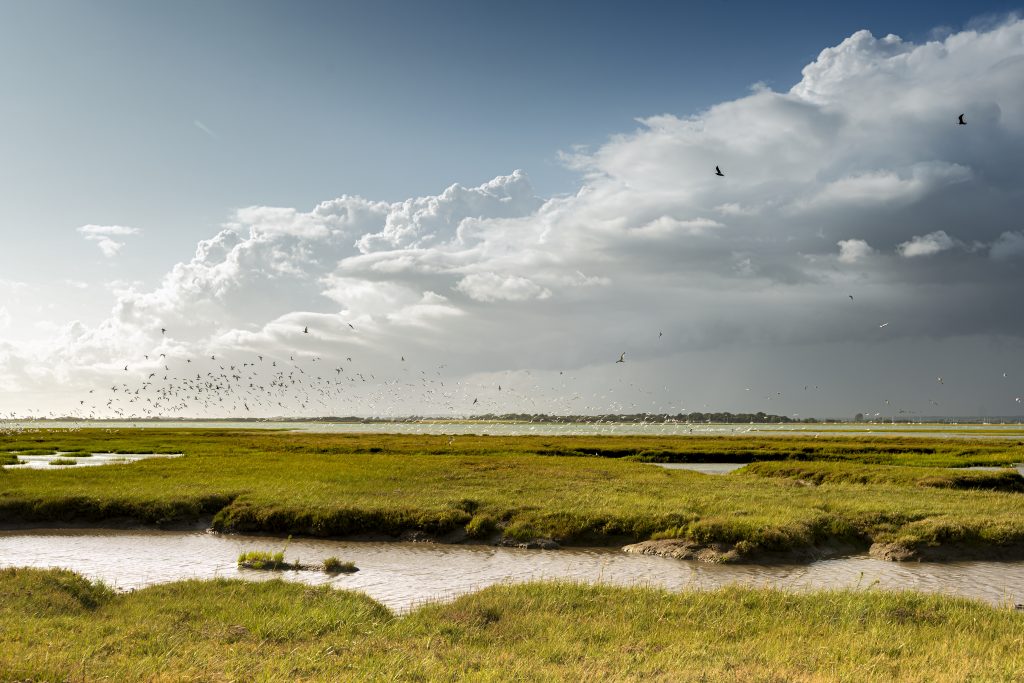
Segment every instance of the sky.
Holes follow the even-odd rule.
[[[1015,3],[732,3],[208,2],[0,2],[0,414],[225,416],[758,411],[802,417],[1024,415],[1024,361],[1019,297],[1024,256],[1024,22]]]

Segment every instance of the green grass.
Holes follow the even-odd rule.
[[[68,466],[77,465],[78,463],[75,459],[69,458],[55,458],[49,461],[48,460],[48,465],[59,466]]]
[[[752,463],[737,471],[734,476],[753,476],[771,478],[785,478],[818,485],[829,483],[880,484],[955,489],[968,489],[1013,492],[1024,492],[1024,478],[1014,469],[1009,468],[997,471],[984,471],[960,469],[874,465],[865,465],[843,462],[801,462],[785,461]]]
[[[220,531],[332,536],[378,533],[394,536],[413,531],[449,538],[551,539],[576,544],[622,543],[656,537],[679,537],[702,543],[740,544],[738,559],[756,559],[760,553],[801,549],[837,540],[866,549],[871,543],[896,544],[909,551],[966,546],[1002,552],[1024,551],[1024,499],[1016,491],[956,489],[956,482],[1002,480],[1002,473],[938,472],[933,468],[1024,461],[1024,452],[1017,442],[879,438],[792,439],[786,438],[603,437],[456,437],[450,445],[448,436],[284,433],[252,430],[121,429],[40,432],[0,438],[0,451],[44,447],[95,452],[185,453],[180,459],[154,459],[122,466],[43,471],[7,471],[0,481],[0,520],[8,522],[133,519],[158,525],[209,518]],[[633,461],[657,457],[681,460],[761,460],[808,466],[831,473],[816,486],[804,485],[805,476],[707,475],[655,467]]]
[[[1024,614],[955,598],[867,590],[792,594],[774,590],[731,588],[710,592],[684,592],[557,583],[494,586],[446,604],[432,604],[398,617],[363,594],[283,582],[183,581],[120,594],[63,570],[5,569],[0,578],[0,670],[6,680],[228,681],[239,680],[551,681],[570,680],[809,682],[824,681],[1019,681],[1024,675]]]
[[[324,558],[323,565],[323,571],[328,574],[345,573],[353,573],[359,570],[353,562],[349,561],[343,561],[336,557],[332,557]]]

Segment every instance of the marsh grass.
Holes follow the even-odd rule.
[[[770,478],[787,478],[816,485],[849,483],[866,485],[877,484],[972,490],[984,490],[1010,492],[1024,492],[1024,478],[1015,469],[1009,468],[997,471],[986,471],[946,468],[875,465],[841,462],[786,462],[760,462],[747,465],[736,472],[736,476],[752,476]]]
[[[323,565],[323,571],[328,574],[347,573],[353,573],[359,571],[354,562],[348,561],[343,561],[336,557],[332,557],[324,558]]]
[[[76,459],[70,458],[59,457],[48,461],[47,465],[58,466],[70,466],[79,464]]]
[[[155,526],[210,518],[215,530],[334,537],[373,533],[398,537],[410,530],[440,537],[452,534],[487,539],[500,535],[520,540],[543,538],[578,544],[622,543],[656,537],[686,538],[702,543],[742,544],[739,558],[839,541],[866,549],[872,542],[897,543],[910,549],[962,543],[995,548],[1024,547],[1024,507],[1020,493],[955,487],[958,482],[992,481],[992,473],[938,472],[928,468],[975,465],[1003,465],[1024,460],[1024,449],[1017,442],[882,438],[836,438],[832,439],[661,437],[461,437],[450,445],[446,436],[282,433],[253,430],[120,429],[41,432],[0,437],[0,449],[54,448],[64,451],[185,453],[181,458],[145,460],[116,468],[84,468],[74,472],[8,470],[0,483],[0,520],[34,522],[130,518]],[[792,476],[764,469],[718,477],[653,467],[633,460],[655,458],[757,462],[809,468]],[[810,485],[805,476],[821,477],[819,485]]]
[[[795,594],[772,590],[730,587],[714,591],[675,593],[657,589],[546,583],[494,586],[443,604],[429,604],[404,615],[395,615],[363,594],[279,581],[249,582],[222,580],[176,582],[120,594],[62,570],[5,569],[0,573],[0,671],[9,680],[246,680],[549,681],[554,680],[880,682],[1020,681],[1024,675],[1024,613],[949,597],[867,590]]]

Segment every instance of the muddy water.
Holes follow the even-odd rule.
[[[446,599],[496,583],[549,579],[560,579],[628,585],[643,584],[674,589],[708,589],[734,583],[799,590],[841,587],[907,589],[971,597],[999,605],[1024,602],[1024,563],[965,562],[942,564],[899,564],[858,556],[817,562],[809,565],[721,566],[656,557],[632,555],[613,549],[523,550],[483,546],[294,540],[287,545],[286,560],[313,564],[329,556],[354,561],[361,571],[331,578],[317,571],[262,572],[236,569],[236,555],[245,550],[281,550],[286,542],[280,538],[224,536],[201,532],[34,530],[0,533],[0,566],[64,567],[104,581],[122,590],[187,578],[241,578],[257,580],[278,576],[286,579],[362,591],[399,612],[429,600]]]

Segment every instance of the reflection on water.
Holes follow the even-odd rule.
[[[0,533],[0,566],[64,567],[104,581],[122,590],[186,578],[243,578],[257,580],[278,576],[286,579],[363,591],[392,609],[405,610],[425,601],[449,598],[499,582],[560,579],[628,585],[651,585],[674,589],[707,589],[734,583],[799,590],[843,587],[909,589],[970,597],[1001,605],[1024,602],[1024,563],[968,562],[941,564],[898,564],[860,556],[821,561],[808,565],[714,565],[650,556],[626,554],[618,550],[593,548],[539,551],[479,546],[460,546],[418,543],[349,542],[302,539],[288,543],[286,558],[314,564],[331,555],[356,562],[358,573],[330,577],[315,571],[273,573],[236,569],[237,554],[246,550],[280,550],[287,542],[280,538],[225,536],[204,532],[37,530]]]
[[[90,456],[84,457],[80,455],[60,452],[50,455],[17,455],[19,464],[3,465],[7,469],[62,469],[70,467],[93,466],[122,463],[129,463],[151,458],[168,458],[179,457],[183,454],[131,454],[109,453],[95,453]],[[73,460],[73,463],[51,464],[55,460]]]

